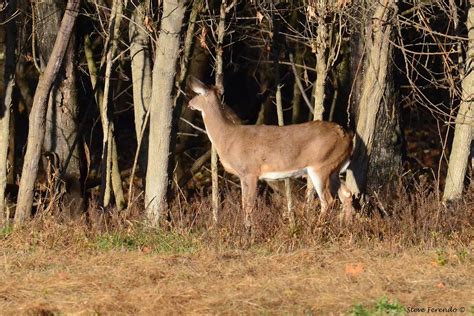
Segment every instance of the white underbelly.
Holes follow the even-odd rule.
[[[260,175],[259,179],[264,180],[277,180],[296,177],[300,177],[306,174],[307,174],[307,172],[306,167],[302,169],[287,171],[266,172],[261,175]]]

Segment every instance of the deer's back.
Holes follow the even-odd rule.
[[[352,149],[352,135],[335,123],[318,121],[286,126],[250,125],[237,125],[225,147],[226,154],[220,156],[226,169],[231,169],[235,173],[245,173],[250,171],[256,173],[299,170],[309,166],[329,164],[336,164],[343,160],[348,160]]]

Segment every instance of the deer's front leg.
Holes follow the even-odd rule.
[[[336,192],[341,202],[342,206],[342,211],[340,215],[340,220],[346,221],[347,223],[351,222],[354,210],[352,203],[352,194],[344,182],[341,181],[337,172],[331,175],[331,187],[332,192]]]
[[[352,221],[354,213],[355,213],[354,208],[352,204],[352,193],[345,184],[346,183],[341,183],[338,193],[339,198],[341,201],[343,210],[343,214],[341,214],[341,219],[343,218],[346,223],[350,223]]]
[[[245,226],[247,230],[251,230],[251,216],[255,203],[257,192],[257,183],[258,177],[254,176],[247,175],[240,178],[241,182],[242,192],[242,206],[244,211],[245,219]]]

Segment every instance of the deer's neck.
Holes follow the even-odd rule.
[[[235,125],[227,119],[224,114],[220,104],[216,104],[209,107],[204,111],[202,113],[204,124],[209,137],[213,145],[219,150],[223,145],[225,141],[226,137],[229,131]]]

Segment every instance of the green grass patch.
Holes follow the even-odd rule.
[[[0,228],[0,238],[7,238],[13,231],[13,225],[6,225]]]
[[[439,266],[445,266],[448,262],[446,251],[443,249],[440,249],[436,250],[436,261]]]
[[[396,300],[390,300],[386,297],[382,297],[374,303],[372,307],[366,307],[362,304],[358,304],[354,305],[348,315],[357,316],[361,316],[384,315],[407,315],[405,307]]]

